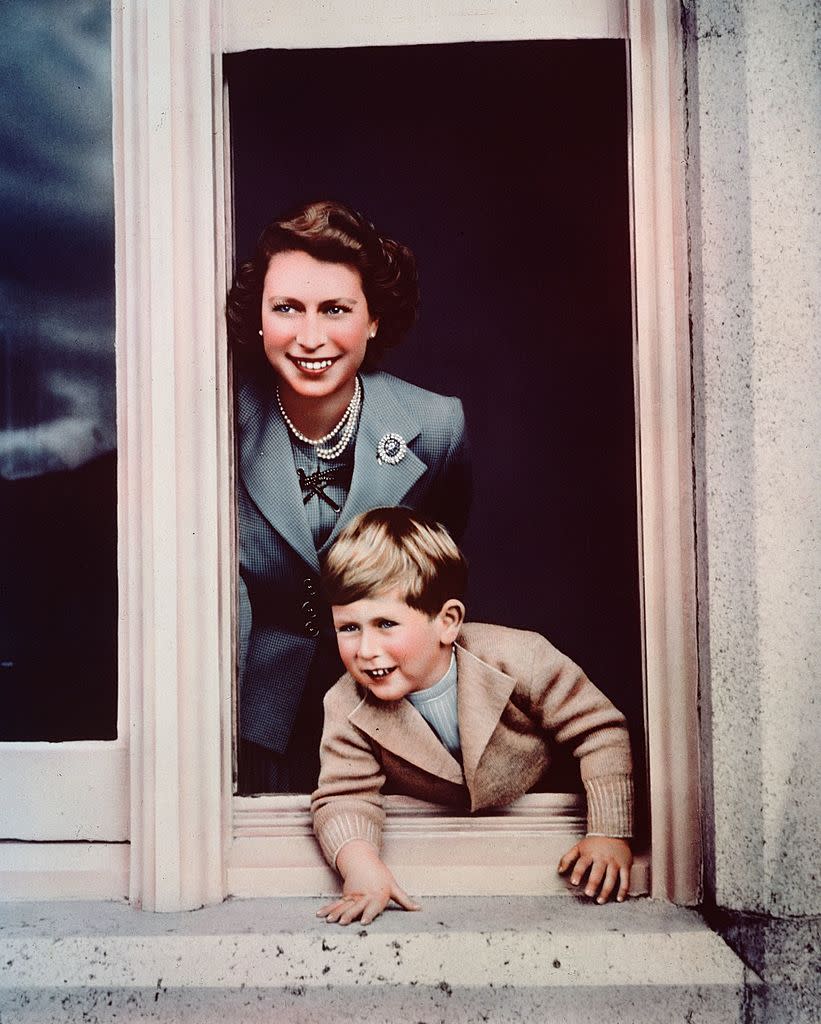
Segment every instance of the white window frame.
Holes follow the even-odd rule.
[[[637,873],[639,886],[682,904],[698,900],[700,882],[699,772],[686,233],[684,181],[682,44],[678,4],[669,0],[529,0],[490,6],[474,0],[438,0],[433,18],[427,3],[411,0],[361,3],[326,0],[307,18],[304,0],[203,0],[128,0],[112,5],[117,236],[117,314],[120,488],[121,692],[127,695],[130,745],[130,850],[106,841],[96,845],[99,858],[110,854],[110,896],[122,895],[124,864],[128,863],[131,901],[148,909],[177,910],[218,902],[227,895],[323,893],[336,885],[310,834],[306,797],[273,796],[253,799],[232,796],[233,538],[230,400],[223,311],[227,285],[225,148],[222,53],[250,48],[328,46],[544,38],[628,38],[630,56],[638,493],[652,853]],[[503,814],[464,819],[408,800],[392,800],[385,849],[408,886],[416,892],[559,892],[548,868],[570,837],[583,829],[579,803],[561,795],[530,795]],[[50,895],[91,895],[78,870],[62,888],[63,868],[46,856],[38,883]],[[0,875],[20,887],[12,842]],[[128,806],[121,784],[113,783],[108,794]]]

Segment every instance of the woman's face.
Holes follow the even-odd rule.
[[[263,345],[268,360],[280,379],[280,388],[300,397],[320,399],[346,392],[352,394],[356,374],[364,358],[369,338],[375,331],[377,323],[370,315],[359,272],[350,265],[321,261],[301,251],[287,251],[276,254],[271,258],[263,285],[261,314]]]

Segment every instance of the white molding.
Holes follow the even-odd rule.
[[[0,745],[0,777],[9,788],[0,801],[0,835],[5,839],[48,841],[78,840],[118,842],[128,839],[129,800],[128,795],[128,752],[123,742],[85,741],[68,743],[16,743]]]
[[[388,3],[374,3],[361,0],[325,0],[312,6],[304,0],[279,0],[275,5],[268,0],[225,0],[223,45],[226,52],[266,48],[326,48],[526,39],[621,38],[627,35],[625,1],[621,0],[525,0],[490,4],[481,0],[438,0],[434,6],[427,0],[392,0]]]
[[[128,843],[42,842],[0,842],[0,900],[107,900],[124,899],[128,893],[129,847]]]
[[[215,328],[215,290],[219,295],[216,233],[212,41],[218,30],[219,1],[192,5],[182,0],[130,0],[112,6],[115,132],[115,194],[118,215],[117,246],[118,409],[121,470],[120,566],[122,583],[121,669],[131,695],[131,900],[147,909],[180,911],[224,898],[223,839],[225,813],[222,721],[223,681],[228,671],[226,600],[220,591],[223,525],[228,513],[223,442],[227,406],[225,362]]]
[[[650,777],[651,846],[653,861],[653,895],[689,905],[699,900],[701,860],[695,553],[691,417],[692,390],[688,312],[688,258],[686,241],[683,48],[678,3],[673,0],[632,0],[628,4],[631,62],[633,216],[640,488],[640,523],[644,586],[644,646],[646,681],[646,708]]]
[[[306,795],[270,795],[235,797],[233,803],[234,837],[248,837],[311,834],[310,798]],[[584,801],[579,795],[570,793],[530,793],[510,804],[482,816],[465,817],[459,820],[486,822],[485,828],[505,827],[504,823],[515,819],[518,827],[557,828],[564,832],[584,832]],[[420,831],[430,820],[455,819],[452,809],[406,796],[389,795],[384,798],[387,816],[385,832]]]
[[[459,815],[446,808],[405,797],[386,797],[387,818],[384,833],[384,857],[403,887],[419,895],[559,895],[568,892],[568,885],[554,870],[560,858],[585,833],[584,801],[575,794],[530,794],[492,814],[473,816]],[[338,876],[325,864],[312,831],[307,796],[269,796],[234,799],[234,839],[228,854],[228,894],[243,897],[329,895],[339,890]],[[649,892],[649,865],[647,856],[636,860],[631,891],[634,895]]]

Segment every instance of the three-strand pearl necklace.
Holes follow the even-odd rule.
[[[277,403],[284,422],[293,436],[302,442],[315,447],[317,457],[324,460],[332,460],[338,458],[347,447],[355,431],[362,400],[362,387],[357,376],[353,395],[339,422],[326,434],[321,438],[313,439],[301,433],[288,416],[283,406],[278,385],[276,389]],[[320,447],[333,439],[338,433],[340,438],[330,447]]]

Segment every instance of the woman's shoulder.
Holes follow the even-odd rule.
[[[264,422],[270,414],[274,395],[274,385],[271,380],[255,374],[243,374],[236,377],[234,392],[234,400],[238,426],[241,430],[249,428],[254,422]]]
[[[458,397],[445,395],[429,390],[389,373],[382,371],[373,371],[363,375],[366,394],[369,388],[376,391],[381,391],[399,399],[409,409],[423,413],[428,417],[437,416],[450,419],[455,415],[461,417],[462,403]]]

